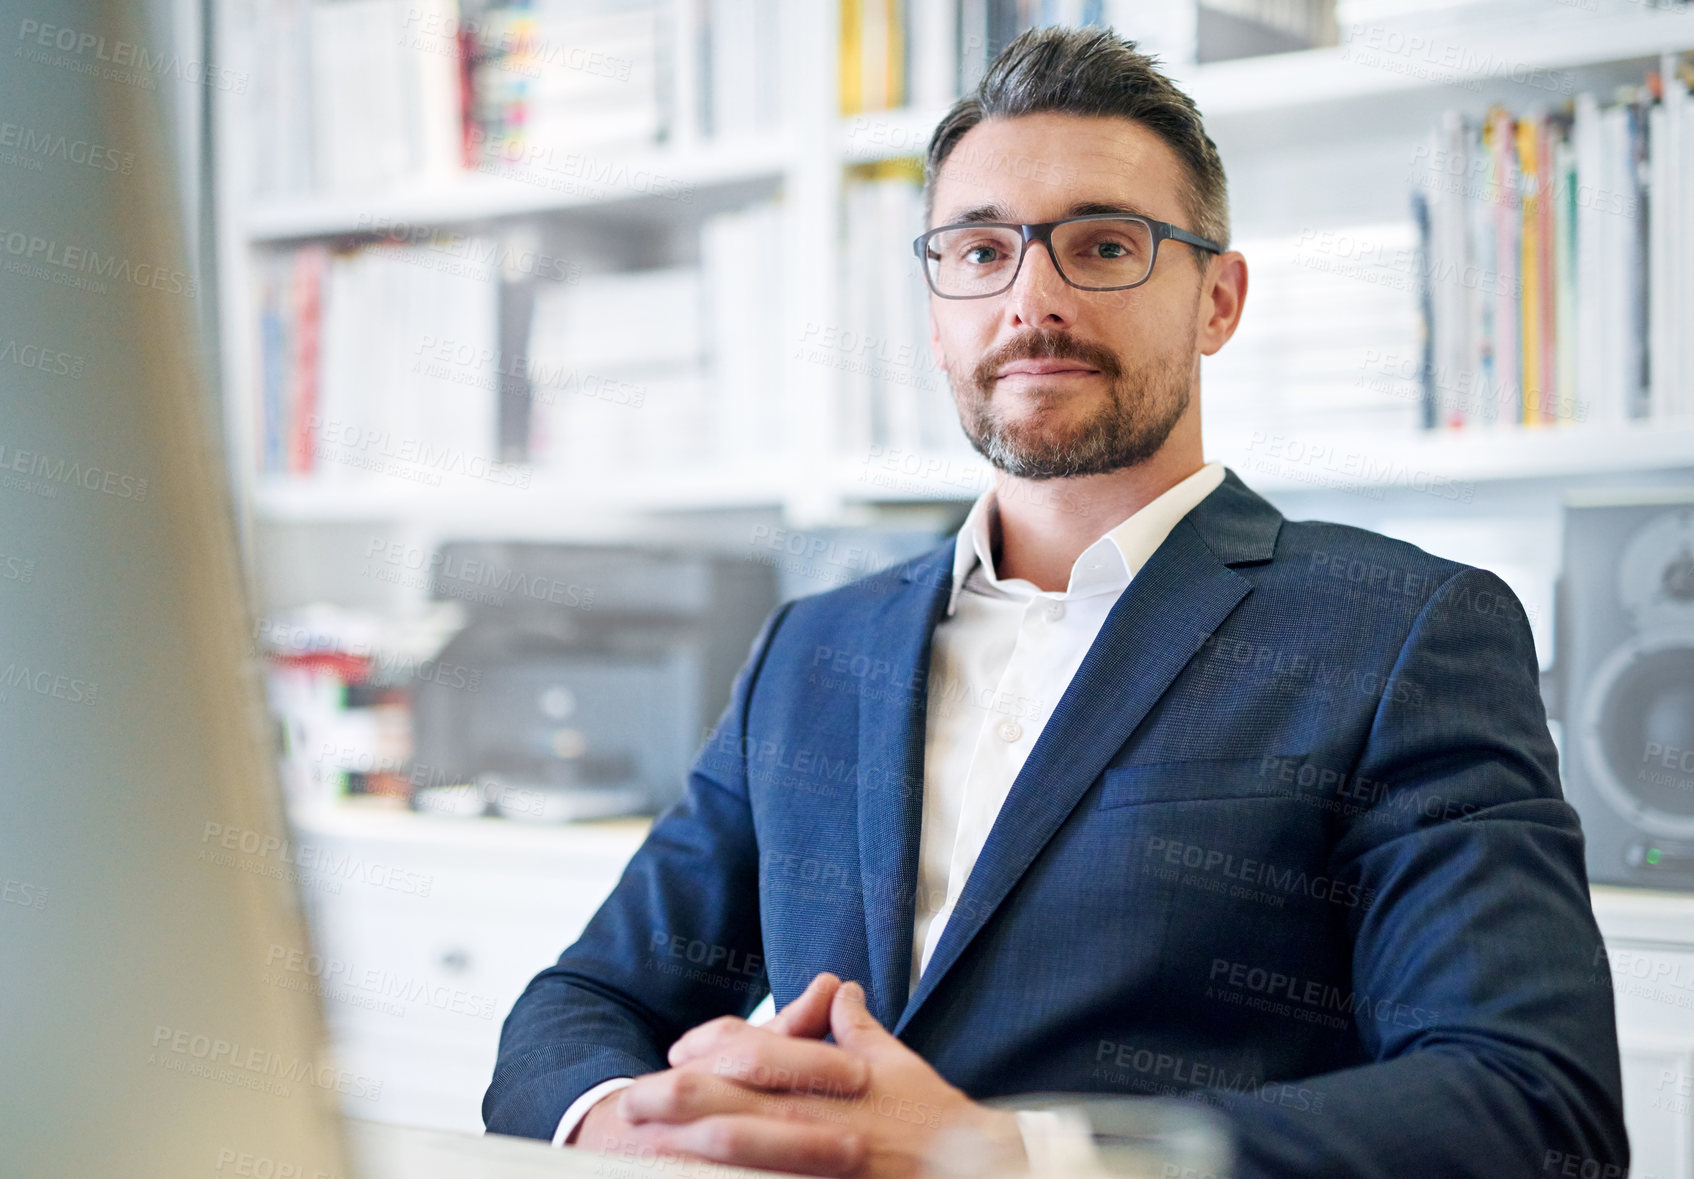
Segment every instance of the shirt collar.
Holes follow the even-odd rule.
[[[1073,565],[1067,589],[1053,596],[1067,598],[1084,597],[1106,592],[1121,592],[1183,517],[1211,493],[1225,478],[1221,462],[1209,462],[1125,519],[1082,552]],[[973,573],[980,569],[978,581],[1003,594],[1028,598],[1038,592],[1026,579],[1000,579],[993,566],[990,524],[998,510],[993,486],[975,500],[956,538],[951,589],[946,613],[951,616],[955,611],[959,596]]]

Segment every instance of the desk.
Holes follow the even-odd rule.
[[[661,1164],[624,1159],[571,1149],[560,1149],[535,1140],[425,1129],[353,1119],[346,1120],[348,1147],[356,1164],[359,1179],[603,1179],[770,1179],[777,1173],[682,1161]]]

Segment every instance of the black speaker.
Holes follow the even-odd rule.
[[[1564,557],[1558,597],[1556,671],[1549,696],[1564,731],[1562,773],[1566,797],[1579,812],[1587,839],[1587,864],[1591,882],[1694,891],[1694,490],[1664,494],[1598,498],[1567,504],[1564,522]]]

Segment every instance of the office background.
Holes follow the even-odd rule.
[[[1012,35],[1036,23],[1108,23],[1161,57],[1198,104],[1229,173],[1234,238],[1252,277],[1241,331],[1202,371],[1206,448],[1292,517],[1354,522],[1498,572],[1520,596],[1538,642],[1571,797],[1584,812],[1596,882],[1625,886],[1600,902],[1624,1029],[1638,1174],[1694,1174],[1694,908],[1681,896],[1694,882],[1694,331],[1694,12],[1685,4],[1592,0],[1133,3],[1126,0],[648,0],[162,0],[150,8],[156,39],[206,66],[154,95],[169,111],[208,359],[220,397],[207,411],[226,453],[295,842],[284,854],[318,938],[317,956],[273,962],[263,982],[320,996],[342,1059],[382,1087],[345,1103],[357,1116],[476,1130],[500,1020],[525,981],[575,935],[680,779],[763,612],[779,598],[840,585],[935,543],[991,480],[964,440],[927,346],[924,288],[908,243],[921,227],[920,160],[932,126]],[[1338,568],[1366,609],[1392,571]],[[58,54],[44,19],[19,42]],[[268,866],[236,843],[232,868]]]

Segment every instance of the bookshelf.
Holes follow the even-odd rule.
[[[218,231],[227,430],[244,524],[391,519],[461,529],[494,519],[527,534],[581,530],[583,514],[766,507],[812,526],[855,512],[855,505],[971,498],[984,483],[963,473],[981,461],[960,447],[937,456],[952,474],[941,480],[866,480],[877,444],[840,452],[837,429],[847,380],[784,349],[777,385],[787,406],[776,456],[582,478],[539,470],[522,495],[481,487],[465,493],[377,480],[358,485],[257,472],[254,310],[250,298],[254,254],[309,242],[350,238],[382,225],[499,231],[507,224],[539,222],[583,228],[632,221],[694,234],[708,212],[775,195],[787,243],[840,242],[845,227],[840,195],[849,169],[919,155],[944,107],[940,102],[842,115],[833,80],[839,33],[834,5],[782,6],[775,35],[783,50],[781,117],[775,126],[716,139],[701,135],[697,116],[678,116],[676,132],[664,146],[585,152],[581,174],[653,177],[647,185],[583,182],[569,191],[503,175],[471,172],[416,178],[348,194],[251,197],[237,174],[246,130],[236,96],[219,94]],[[1252,144],[1262,126],[1277,124],[1274,140],[1345,173],[1349,165],[1323,155],[1340,118],[1342,147],[1410,141],[1428,130],[1432,109],[1546,97],[1546,77],[1599,87],[1650,64],[1658,53],[1694,46],[1694,12],[1625,4],[1603,17],[1580,6],[1554,4],[1527,27],[1517,12],[1426,38],[1439,69],[1396,69],[1360,59],[1391,44],[1370,25],[1343,25],[1340,46],[1178,70],[1223,149],[1237,195],[1237,237],[1292,223],[1243,185],[1276,164]],[[1622,423],[1525,432],[1318,431],[1339,451],[1399,455],[1457,478],[1484,481],[1694,467],[1694,436],[1686,425],[1643,427]],[[785,345],[845,319],[841,293],[850,250],[783,248],[785,322],[777,337]],[[1368,158],[1352,164],[1359,188],[1380,190],[1373,211],[1404,216],[1405,179],[1373,169]],[[1227,462],[1252,459],[1251,441],[1208,423],[1211,450]],[[1302,495],[1312,486],[1260,469],[1264,489]],[[239,36],[238,5],[227,0],[221,36]],[[1326,486],[1370,484],[1371,475],[1343,473]],[[681,28],[694,8],[678,0],[674,19]],[[230,44],[230,58],[250,61],[250,48]],[[1320,165],[1313,190],[1335,188]],[[1318,196],[1307,224],[1326,213]]]

